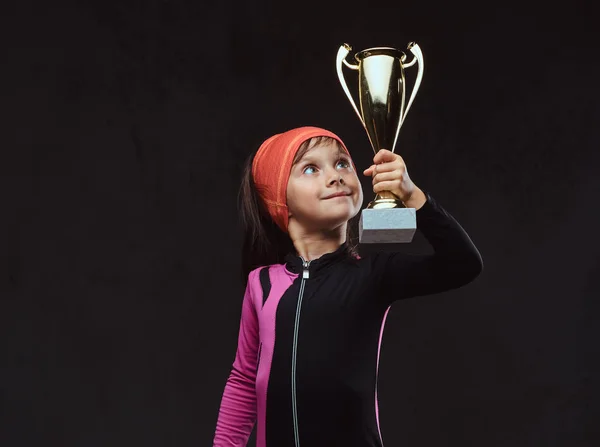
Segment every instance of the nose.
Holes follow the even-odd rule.
[[[338,171],[335,171],[331,174],[329,184],[331,186],[337,183],[344,185],[345,183],[344,179]]]

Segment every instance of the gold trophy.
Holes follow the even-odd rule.
[[[366,49],[355,54],[356,65],[350,63],[345,59],[352,49],[350,45],[344,43],[338,50],[336,64],[339,80],[349,100],[366,131],[374,152],[384,148],[394,152],[400,129],[416,95],[422,79],[424,66],[422,53],[417,43],[411,42],[407,48],[413,55],[411,62],[406,62],[407,55],[403,51],[388,47],[378,47]],[[391,192],[384,191],[377,194],[361,214],[359,226],[359,243],[403,243],[412,241],[416,228],[416,209],[406,208],[399,198]],[[359,111],[346,83],[342,69],[343,65],[359,72],[358,93],[360,107]],[[404,69],[417,63],[418,70],[409,100],[406,103],[406,85]]]

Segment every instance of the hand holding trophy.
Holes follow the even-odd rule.
[[[401,126],[419,88],[423,73],[423,55],[418,45],[413,42],[407,46],[414,58],[406,64],[406,54],[398,49],[386,47],[380,47],[363,50],[354,56],[359,65],[351,64],[345,59],[352,48],[347,44],[342,45],[338,51],[336,65],[339,80],[357,115],[366,131],[375,155],[384,148],[393,153]],[[389,191],[380,191],[361,214],[359,225],[359,243],[400,243],[412,241],[416,228],[416,208],[406,208],[401,199]],[[360,111],[356,105],[347,85],[342,71],[343,65],[360,73],[358,83]],[[411,95],[406,104],[406,93],[404,69],[411,66],[418,63],[418,71]]]

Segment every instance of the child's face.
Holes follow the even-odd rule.
[[[356,173],[352,167],[351,160],[348,154],[339,150],[335,142],[327,142],[315,146],[307,151],[304,155],[292,168],[287,187],[287,203],[290,214],[290,220],[295,219],[306,231],[331,230],[345,223],[359,212],[363,202],[363,191]],[[337,193],[343,193],[342,197],[329,197]]]

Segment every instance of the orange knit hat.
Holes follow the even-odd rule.
[[[269,214],[279,227],[286,233],[288,225],[287,186],[293,161],[298,150],[302,143],[314,137],[327,136],[338,141],[346,153],[349,153],[343,141],[336,135],[330,131],[318,127],[306,126],[289,130],[271,137],[262,143],[253,159],[252,168],[252,175],[259,194],[265,205]]]

